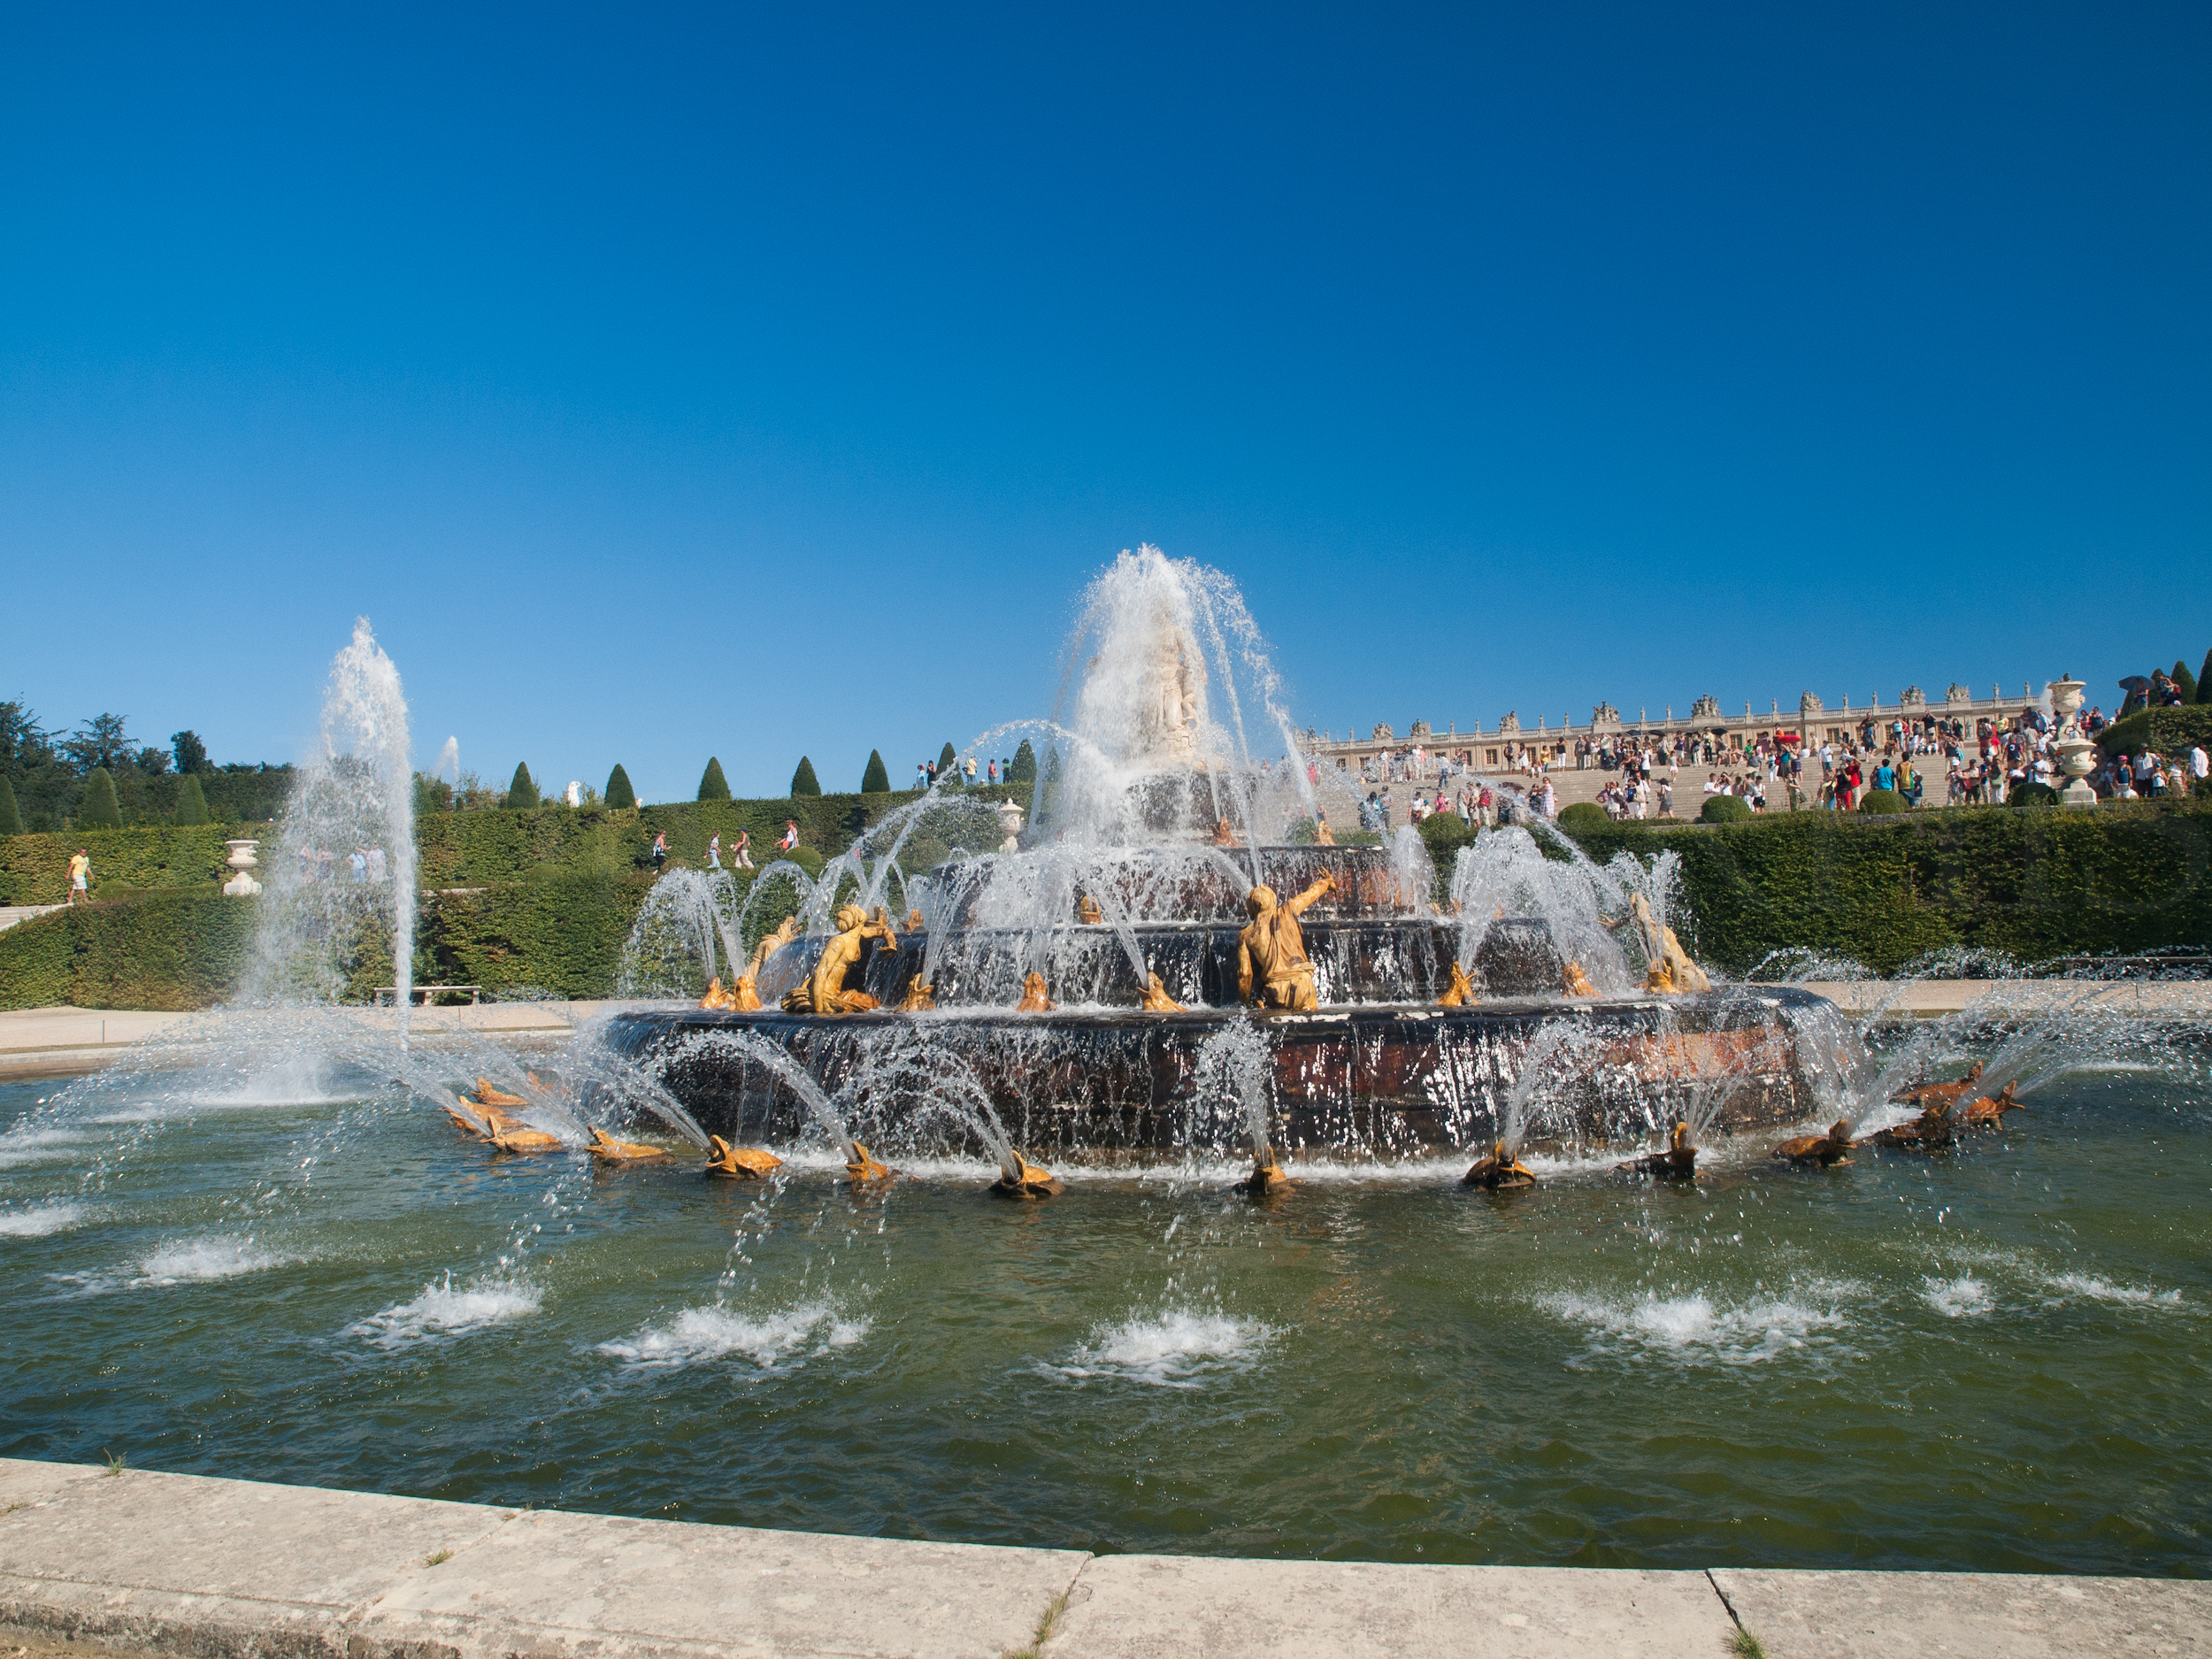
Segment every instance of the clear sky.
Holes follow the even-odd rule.
[[[220,759],[288,758],[312,726],[325,664],[366,612],[409,686],[419,764],[457,734],[465,764],[502,782],[519,757],[549,787],[625,764],[646,798],[688,798],[710,752],[740,793],[781,791],[803,750],[830,787],[854,787],[872,746],[902,780],[943,741],[1050,707],[1061,637],[1089,573],[1141,540],[1233,572],[1273,642],[1300,718],[1322,726],[1588,714],[1590,705],[1839,697],[2080,674],[2108,709],[2113,679],[2212,648],[2212,7],[2005,4],[1271,7],[14,7],[0,38],[0,559],[10,599],[0,687],[61,726],[112,709],[144,740],[193,726]]]

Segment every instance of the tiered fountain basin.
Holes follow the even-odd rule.
[[[1233,1025],[1250,1025],[1264,1044],[1273,1146],[1308,1156],[1402,1158],[1486,1143],[1504,1132],[1509,1096],[1538,1030],[1565,1017],[1585,1029],[1574,1075],[1549,1091],[1546,1122],[1526,1127],[1531,1144],[1626,1145],[1665,1131],[1679,1095],[1697,1079],[1726,1079],[1713,1123],[1721,1133],[1803,1121],[1816,1107],[1796,1050],[1792,1024],[1824,1000],[1792,987],[1586,997],[1563,995],[1565,965],[1547,919],[1504,917],[1471,928],[1463,918],[1429,914],[1380,848],[1286,847],[1231,850],[1197,867],[1179,859],[1165,886],[1138,863],[1118,895],[1110,879],[1094,894],[1110,917],[1123,902],[1184,912],[1190,918],[1007,928],[972,925],[980,907],[956,871],[944,879],[943,938],[907,932],[893,948],[871,941],[854,983],[883,1004],[872,1013],[832,1017],[782,1012],[776,1002],[814,969],[826,936],[801,937],[772,956],[759,977],[762,1011],[649,1007],[617,1018],[610,1044],[654,1066],[705,1131],[733,1141],[784,1141],[804,1133],[810,1108],[750,1044],[713,1036],[744,1033],[773,1044],[830,1093],[866,1103],[877,1133],[908,1140],[902,1110],[933,1110],[933,1102],[867,1082],[894,1056],[965,1070],[1015,1141],[1036,1155],[1073,1162],[1232,1150],[1251,1129],[1239,1103],[1202,1085],[1202,1049]],[[1237,981],[1240,913],[1254,872],[1287,897],[1325,870],[1339,884],[1302,918],[1320,1006],[1311,1012],[1259,1012],[1240,1005]],[[1055,1009],[1026,1013],[1015,1007],[1028,972],[1044,972]],[[1141,1010],[1140,959],[1184,1011]],[[1468,961],[1474,1005],[1440,1007],[1455,961]],[[926,975],[938,1007],[928,1012],[897,1012],[911,984]]]

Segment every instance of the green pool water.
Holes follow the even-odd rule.
[[[930,1163],[881,1196],[855,1199],[820,1156],[767,1192],[702,1179],[688,1166],[599,1172],[580,1159],[488,1157],[421,1102],[347,1098],[367,1084],[297,1073],[207,1094],[173,1072],[55,1111],[56,1085],[0,1088],[0,1453],[284,1481],[692,1520],[983,1542],[1301,1557],[1669,1567],[1738,1563],[2198,1575],[2212,1557],[2212,1264],[2208,1262],[2212,1124],[2196,1084],[2113,1071],[2062,1079],[1972,1150],[1939,1157],[1870,1155],[1824,1174],[1778,1169],[1740,1143],[1691,1191],[1557,1167],[1536,1192],[1492,1198],[1460,1190],[1455,1165],[1325,1172],[1266,1209],[1218,1191],[1229,1171],[1076,1178],[1058,1202],[1023,1208],[986,1197],[981,1166]]]

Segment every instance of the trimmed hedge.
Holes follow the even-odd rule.
[[[1624,849],[1643,856],[1671,849],[1680,856],[1685,901],[1700,956],[1739,973],[1778,949],[1801,948],[1843,954],[1879,972],[1891,972],[1929,950],[1970,945],[2028,958],[2200,944],[2212,937],[2212,800],[2026,812],[1962,808],[1879,818],[1815,811],[1770,815],[1725,826],[1618,824],[1570,833],[1598,861]]]
[[[2133,753],[2147,745],[2169,760],[2185,752],[2193,743],[2212,752],[2212,705],[2198,705],[2144,710],[2112,724],[2098,735],[2097,741],[2106,754]]]
[[[212,824],[195,826],[162,826],[25,834],[0,838],[0,903],[19,905],[63,902],[67,895],[66,864],[77,847],[85,847],[92,862],[91,892],[95,899],[128,890],[184,887],[219,882],[225,877],[226,840],[236,837],[234,826]]]
[[[1717,825],[1745,821],[1755,816],[1747,803],[1733,795],[1714,795],[1703,800],[1699,817],[1703,823]]]
[[[1860,799],[1856,810],[1865,814],[1886,815],[1901,813],[1911,810],[1906,796],[1894,790],[1877,787],[1866,790]]]
[[[127,901],[83,904],[27,921],[0,933],[0,1007],[27,1008],[71,1005],[88,1008],[186,1010],[209,1007],[230,995],[251,958],[257,914],[256,902],[196,891],[151,893]]]

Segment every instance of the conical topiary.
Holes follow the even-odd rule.
[[[73,820],[78,828],[120,828],[121,818],[112,777],[105,768],[96,767],[88,775]]]
[[[22,825],[15,795],[11,783],[4,775],[0,775],[0,835],[12,835],[22,833]]]
[[[210,815],[199,779],[196,774],[187,773],[181,779],[178,793],[174,821],[178,826],[204,826],[209,822]]]
[[[959,782],[961,778],[958,766],[958,757],[954,746],[950,741],[947,741],[942,748],[938,762],[938,770],[941,781]]]
[[[793,796],[807,796],[818,797],[822,792],[815,772],[809,757],[803,756],[794,774],[790,792]]]
[[[1048,745],[1044,765],[1044,781],[1048,784],[1058,783],[1061,774],[1061,759],[1056,745]]]
[[[518,763],[503,804],[511,810],[535,809],[542,804],[540,795],[525,763]]]
[[[2212,704],[2212,649],[2208,649],[2197,676],[2198,699],[2200,703]]]
[[[715,801],[728,801],[733,797],[718,757],[710,757],[702,778],[696,797],[700,802]]]
[[[1005,772],[1006,781],[1014,784],[1033,784],[1036,780],[1036,762],[1033,749],[1030,741],[1025,738],[1021,741]]]
[[[635,794],[624,767],[618,762],[611,771],[603,795],[605,804],[611,809],[634,809],[637,804]]]
[[[2179,689],[2184,705],[2199,702],[2200,687],[2196,678],[2191,674],[2184,660],[2177,659],[2172,672],[2172,677]]]
[[[888,793],[890,787],[887,768],[879,750],[872,749],[864,774],[860,787],[863,794]]]

